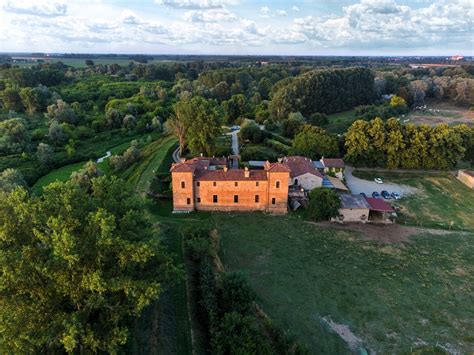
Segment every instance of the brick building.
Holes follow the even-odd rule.
[[[279,214],[287,213],[288,195],[288,188],[290,180],[290,169],[284,164],[266,162],[263,170],[236,169],[228,169],[224,158],[211,158],[199,157],[171,165],[173,199],[173,211],[264,211]]]

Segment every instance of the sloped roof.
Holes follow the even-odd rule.
[[[341,208],[344,209],[370,209],[370,205],[364,197],[364,196],[357,194],[341,194],[339,197],[341,201]]]
[[[370,206],[370,210],[382,212],[392,212],[393,210],[390,204],[389,204],[382,199],[378,198],[371,198],[367,197],[366,199]]]
[[[463,170],[464,173],[472,177],[474,177],[474,171]]]
[[[291,172],[290,168],[285,164],[279,163],[270,163],[267,161],[264,166],[264,167],[266,171],[279,172]]]
[[[224,170],[202,170],[200,169],[196,171],[195,180],[198,181],[262,181],[267,180],[267,175],[266,171],[262,170],[248,170],[249,177],[245,177],[245,171],[242,169],[230,169],[226,171]]]
[[[342,159],[334,158],[322,158],[321,160],[324,166],[330,168],[344,168],[345,165],[343,160]]]
[[[335,188],[339,190],[347,191],[349,190],[344,184],[344,183],[337,178],[331,176],[327,176],[327,178],[331,183],[334,187]]]
[[[323,175],[315,168],[311,159],[305,157],[297,156],[291,156],[283,158],[283,163],[288,167],[290,171],[290,175],[292,178],[297,177],[303,175],[307,173],[314,175],[322,179]]]

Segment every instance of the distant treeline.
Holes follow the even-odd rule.
[[[317,70],[295,77],[286,78],[275,85],[272,90],[272,99],[269,107],[271,116],[279,120],[286,119],[291,112],[301,112],[303,116],[307,117],[316,112],[328,114],[347,110],[359,105],[370,104],[374,99],[374,76],[371,70],[363,68],[346,68],[348,69]]]

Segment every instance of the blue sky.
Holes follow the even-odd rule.
[[[113,0],[0,0],[0,51],[76,52],[89,53],[126,53],[229,54],[334,55],[474,55],[473,21],[474,17],[474,0],[468,0],[297,0],[293,1],[207,0],[139,0],[135,1]]]

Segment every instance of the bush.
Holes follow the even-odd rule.
[[[249,145],[242,148],[241,153],[241,161],[258,160],[264,160],[275,161],[279,156],[279,154],[271,148],[267,147]]]
[[[239,133],[239,136],[241,140],[245,141],[249,141],[253,143],[258,143],[262,142],[263,138],[263,133],[259,126],[253,121],[249,120],[245,120],[243,124]]]
[[[265,139],[265,145],[284,155],[287,155],[291,149],[292,148],[276,140],[270,139]]]
[[[249,314],[251,310],[252,305],[256,298],[256,294],[249,285],[246,279],[244,279],[242,275],[237,273],[225,273],[222,278],[221,283],[222,294],[221,307],[224,312],[237,312],[241,314]]]
[[[322,113],[315,113],[311,115],[307,121],[312,125],[317,126],[324,126],[328,124],[329,122],[328,116]]]
[[[310,193],[310,199],[308,209],[308,218],[315,221],[327,221],[334,217],[338,216],[340,204],[340,200],[337,194],[333,190],[325,188],[315,188]]]

